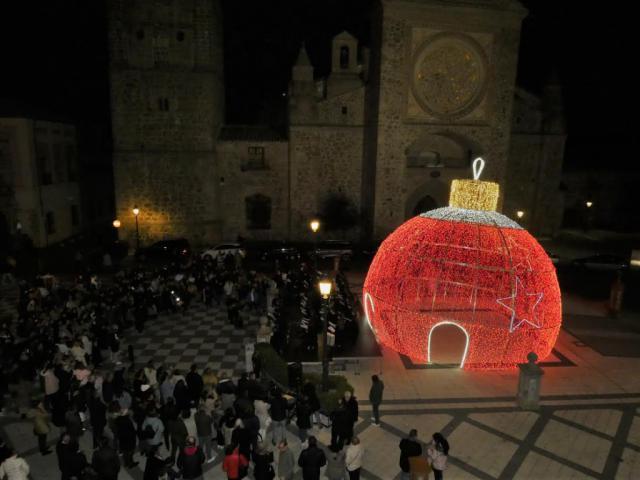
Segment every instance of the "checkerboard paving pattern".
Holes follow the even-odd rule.
[[[132,331],[127,337],[127,342],[133,346],[136,365],[143,365],[151,359],[157,367],[159,364],[171,365],[186,371],[194,362],[201,368],[210,367],[217,373],[223,371],[234,376],[239,376],[245,369],[244,343],[255,341],[255,333],[258,326],[258,316],[244,312],[240,313],[244,321],[244,328],[237,328],[228,322],[225,308],[209,307],[199,303],[193,305],[184,313],[161,314],[155,319],[150,319],[146,324],[143,332]]]

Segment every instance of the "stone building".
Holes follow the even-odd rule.
[[[447,203],[450,179],[471,176],[470,162],[481,154],[488,162],[483,178],[500,182],[507,196],[503,205],[534,212],[544,193],[525,194],[510,186],[511,178],[526,176],[525,167],[510,167],[513,157],[524,153],[521,147],[510,147],[520,27],[526,11],[516,0],[381,0],[374,8],[371,45],[365,49],[352,34],[343,31],[332,40],[332,69],[327,78],[318,79],[303,45],[293,67],[289,92],[289,125],[285,136],[267,128],[224,125],[221,22],[220,5],[214,0],[110,0],[111,80],[116,202],[125,237],[134,233],[133,205],[140,208],[140,232],[144,242],[170,236],[186,236],[196,244],[235,239],[239,235],[246,238],[309,240],[308,221],[319,212],[327,198],[340,195],[360,213],[359,226],[339,234],[354,239],[380,239],[412,215]],[[537,183],[543,180],[543,169],[560,169],[562,158],[558,142],[534,159]],[[536,142],[544,143],[550,130],[539,129]],[[530,162],[529,154],[517,164]]]
[[[0,219],[11,234],[20,232],[29,236],[35,247],[43,247],[60,241],[79,233],[82,227],[81,194],[78,182],[78,169],[76,131],[72,124],[39,120],[23,117],[2,117],[0,121]]]

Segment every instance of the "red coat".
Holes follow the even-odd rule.
[[[241,467],[246,467],[249,463],[247,459],[244,455],[240,454],[237,447],[232,454],[226,456],[222,465],[222,468],[227,474],[228,479],[233,480],[238,479],[240,475],[240,471]]]

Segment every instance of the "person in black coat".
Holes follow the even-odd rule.
[[[244,427],[244,422],[240,419],[236,420],[236,425],[232,433],[231,439],[231,443],[239,447],[239,452],[243,455],[248,459],[251,458],[250,453],[251,453],[252,439],[250,431]]]
[[[315,388],[314,384],[308,381],[306,381],[303,386],[302,389],[303,394],[307,397],[309,402],[309,406],[311,410],[314,424],[319,424],[319,411],[321,407]]]
[[[204,387],[202,376],[197,372],[197,365],[193,364],[190,369],[190,372],[186,376],[186,381],[192,405],[197,406],[201,398]]]
[[[123,454],[123,461],[126,468],[131,468],[137,465],[139,463],[133,461],[133,456],[136,446],[137,436],[135,426],[126,411],[121,411],[114,421],[115,425],[115,432],[118,442],[119,451]]]
[[[82,478],[82,473],[87,465],[86,457],[79,450],[79,445],[76,439],[67,433],[64,433],[56,446],[56,452],[58,459],[58,463],[61,474],[61,480],[69,480],[73,477]]]
[[[90,420],[92,428],[93,440],[93,447],[97,448],[107,422],[106,417],[106,405],[97,397],[92,395],[90,398],[89,403]]]
[[[253,474],[255,480],[273,480],[274,469],[272,464],[274,460],[273,452],[268,449],[264,443],[261,443],[255,451],[254,449],[253,457],[254,467]]]
[[[187,438],[185,447],[181,451],[177,460],[177,466],[182,474],[182,478],[185,480],[201,479],[203,474],[203,465],[205,461],[205,456],[201,449],[196,446],[196,441],[194,437],[191,436]]]
[[[176,406],[179,411],[182,411],[190,409],[191,400],[189,391],[184,381],[181,378],[176,384],[174,388],[173,397],[174,397]]]
[[[110,447],[108,439],[103,437],[98,440],[99,445],[99,449],[94,452],[92,459],[92,465],[98,476],[98,480],[117,480],[120,469],[120,461],[117,452]]]
[[[353,435],[354,427],[357,422],[359,414],[359,408],[357,400],[351,391],[347,390],[344,394],[344,404],[346,409],[348,413],[348,421],[349,419],[348,428],[344,440],[344,444],[349,444]]]
[[[345,405],[343,399],[340,399],[338,406],[331,414],[332,425],[331,428],[331,445],[338,445],[341,449],[344,445],[345,440],[350,433],[352,434],[353,428],[350,414]]]
[[[160,455],[159,450],[160,445],[154,445],[149,452],[146,461],[143,480],[159,480],[164,477],[165,474],[172,463],[170,458],[165,458]]]
[[[313,436],[308,437],[308,447],[304,450],[301,453],[298,460],[298,464],[302,469],[303,480],[320,480],[320,468],[326,464],[326,457],[324,451],[317,446],[317,439]]]
[[[408,473],[410,470],[409,457],[421,456],[422,452],[422,447],[417,438],[417,430],[413,428],[410,432],[408,437],[401,440],[399,446],[401,452],[400,457],[399,465],[403,473]]]
[[[298,435],[301,442],[306,441],[307,437],[307,432],[311,427],[311,409],[307,395],[303,395],[296,403],[296,424],[299,431]]]

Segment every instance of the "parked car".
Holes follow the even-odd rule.
[[[320,242],[314,251],[316,256],[321,258],[340,257],[346,260],[350,259],[353,255],[353,247],[351,242],[339,240],[327,240]]]
[[[246,256],[246,252],[239,243],[226,243],[224,244],[220,244],[212,248],[204,250],[201,254],[201,258],[205,259],[209,258],[211,260],[218,260],[219,258],[223,258],[228,254],[236,255],[238,253],[243,256]]]
[[[163,240],[157,242],[146,248],[142,248],[136,252],[136,259],[153,261],[166,262],[175,261],[180,262],[186,260],[191,255],[191,250],[188,240],[180,238],[182,239]]]
[[[610,254],[599,254],[573,260],[572,265],[576,267],[594,270],[607,270],[609,271],[626,269],[629,265],[629,260],[621,256]]]

